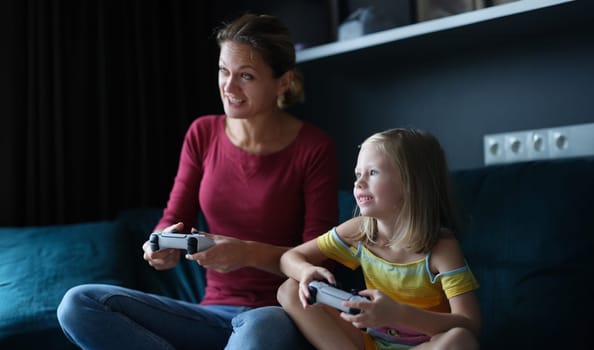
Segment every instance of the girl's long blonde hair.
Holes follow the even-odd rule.
[[[448,168],[444,152],[437,139],[428,132],[416,129],[395,128],[374,134],[365,140],[361,146],[372,144],[389,158],[400,173],[402,181],[403,204],[395,226],[395,233],[389,244],[402,246],[417,253],[426,253],[431,250],[444,231],[457,232],[458,225],[450,189]],[[374,243],[377,233],[377,222],[375,218],[365,217],[361,225],[361,231],[359,239],[363,239],[370,244]]]

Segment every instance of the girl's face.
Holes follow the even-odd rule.
[[[259,53],[248,45],[231,42],[224,42],[221,46],[219,58],[219,68],[218,79],[220,93],[226,115],[232,118],[249,118],[256,115],[269,113],[277,109],[276,101],[278,96],[286,90],[286,81],[288,72],[278,79],[273,78],[273,71],[264,61]]]
[[[366,144],[361,147],[358,157],[355,172],[354,195],[358,206],[362,215],[367,216],[374,217],[379,220],[394,220],[399,213],[403,202],[403,188],[400,174],[398,170],[383,152],[379,151],[378,147],[373,144]]]

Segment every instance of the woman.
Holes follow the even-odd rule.
[[[264,342],[268,348],[290,344],[298,346],[299,334],[280,307],[260,307],[276,305],[276,289],[285,280],[279,268],[279,257],[291,247],[313,238],[336,223],[338,182],[335,147],[329,136],[319,129],[292,116],[283,109],[303,98],[302,79],[295,69],[295,52],[286,27],[276,18],[269,16],[244,15],[221,29],[216,35],[219,46],[219,89],[226,115],[204,116],[195,120],[187,131],[181,153],[178,171],[167,207],[155,230],[167,232],[189,232],[195,224],[198,210],[202,210],[216,245],[206,251],[184,256],[206,267],[207,285],[204,298],[199,305],[183,302],[115,286],[99,285],[78,286],[67,292],[58,310],[60,324],[69,339],[83,348],[206,348],[261,348]],[[147,240],[143,247],[145,260],[157,270],[173,268],[179,261],[182,251],[171,249],[152,253]]]

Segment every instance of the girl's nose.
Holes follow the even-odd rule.
[[[363,187],[363,185],[364,181],[362,181],[362,177],[361,177],[357,179],[356,179],[354,183],[354,187],[359,188]]]

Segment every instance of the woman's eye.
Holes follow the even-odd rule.
[[[248,80],[253,80],[253,76],[250,74],[246,73],[242,73],[241,76],[243,79]]]
[[[225,76],[228,72],[227,69],[223,68],[224,67],[219,67],[218,72],[219,70],[219,74],[224,74]]]
[[[361,173],[357,173],[359,172],[355,173],[355,179],[359,179],[361,177]]]
[[[370,175],[376,175],[379,173],[375,170],[370,170]]]

